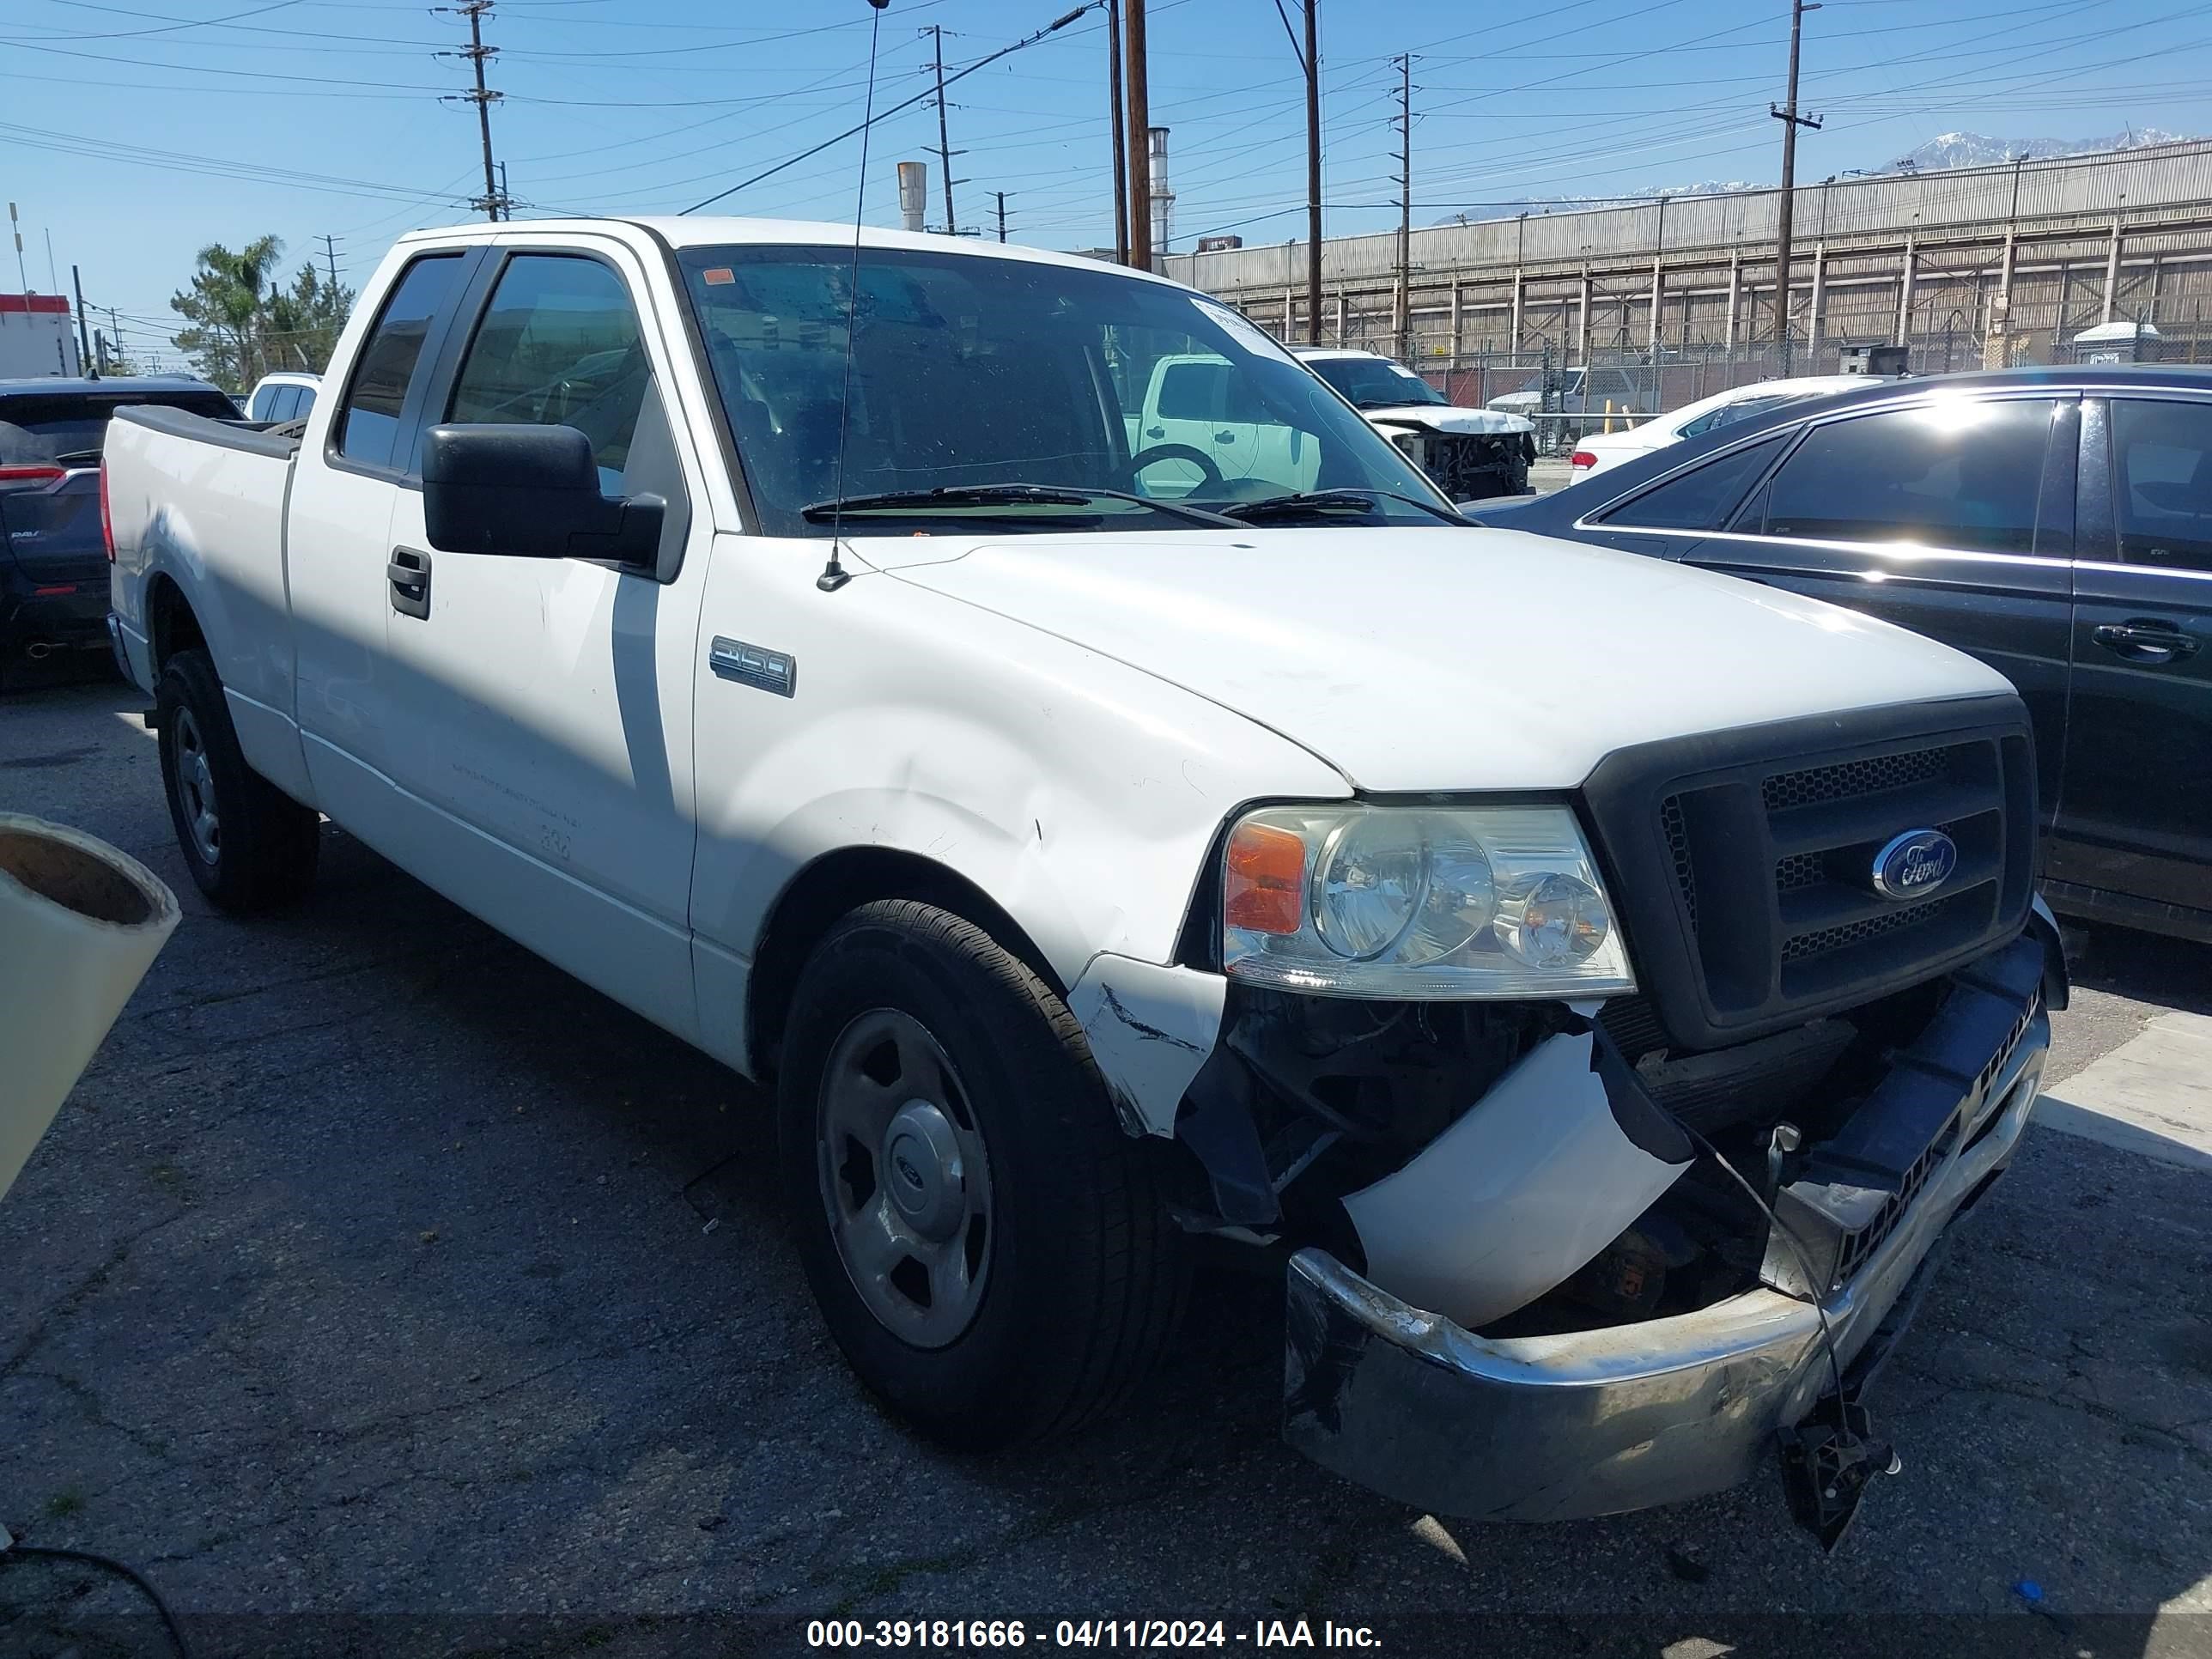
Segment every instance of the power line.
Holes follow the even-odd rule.
[[[926,90],[879,113],[872,113],[860,124],[682,210],[685,215],[709,206],[865,131],[884,119],[930,98],[933,93]],[[1085,3],[1034,33],[988,55],[945,78],[942,84],[947,86],[1005,57],[1034,45],[1083,17],[1102,1],[1087,0]]]

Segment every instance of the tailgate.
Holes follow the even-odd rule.
[[[106,550],[100,526],[96,472],[74,474],[56,489],[9,491],[0,495],[0,541],[20,574],[35,586],[96,583],[105,586],[106,576]]]

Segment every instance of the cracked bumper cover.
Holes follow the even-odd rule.
[[[1492,1340],[1387,1293],[1323,1251],[1304,1249],[1288,1264],[1285,1437],[1334,1473],[1434,1514],[1498,1520],[1551,1521],[1632,1510],[1720,1491],[1753,1474],[1770,1452],[1777,1430],[1802,1420],[1831,1385],[1814,1304],[1764,1285],[1693,1313],[1581,1333]],[[2050,1041],[2049,1019],[2032,977],[2019,1012],[2026,1026],[1986,1080],[1970,1065],[1950,1149],[1884,1238],[1823,1304],[1846,1368],[1894,1341],[1902,1321],[1888,1319],[1949,1224],[2013,1156],[2033,1103]]]

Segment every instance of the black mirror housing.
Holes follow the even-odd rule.
[[[603,495],[589,439],[576,428],[531,424],[460,424],[434,426],[425,434],[422,466],[426,536],[434,550],[448,552],[547,558],[576,557],[650,562],[654,556],[665,503],[651,495],[612,501]]]

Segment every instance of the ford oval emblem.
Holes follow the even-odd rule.
[[[1901,833],[1887,842],[1874,857],[1871,879],[1875,891],[1886,898],[1899,901],[1925,897],[1940,889],[1958,866],[1958,849],[1950,836],[1936,829],[1917,829]]]

